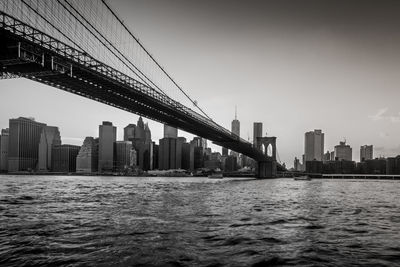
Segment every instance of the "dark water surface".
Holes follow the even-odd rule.
[[[190,178],[75,177],[35,176],[0,176],[0,266],[60,265],[77,266],[279,266],[400,266],[400,181],[342,180],[295,181],[291,179],[257,180]]]

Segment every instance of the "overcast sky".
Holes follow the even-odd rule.
[[[242,137],[252,139],[252,125],[254,121],[264,122],[263,131],[278,137],[278,150],[281,160],[292,167],[294,156],[300,157],[304,152],[304,132],[320,128],[325,134],[325,150],[332,150],[334,146],[344,139],[353,147],[353,160],[359,160],[359,146],[366,144],[374,144],[374,156],[391,156],[400,154],[400,31],[400,1],[232,1],[144,0],[140,1],[122,0],[107,1],[116,12],[178,82],[214,120],[229,129],[237,105]],[[105,120],[112,121],[118,128],[118,138],[122,139],[124,125],[137,122],[138,116],[40,84],[24,79],[0,80],[0,97],[1,101],[0,128],[8,128],[8,119],[20,116],[31,116],[42,122],[60,127],[63,143],[80,144],[86,136],[98,136],[98,124]],[[162,137],[162,125],[149,121],[153,139],[157,140]]]

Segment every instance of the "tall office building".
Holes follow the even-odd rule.
[[[186,138],[182,137],[178,137],[176,141],[176,168],[179,169],[183,169],[182,165],[183,155],[183,146],[186,142]]]
[[[206,148],[207,142],[206,144],[206,139],[199,137],[194,137],[192,141],[190,141],[190,149],[189,153],[190,167],[189,169],[193,171],[193,170],[204,167],[204,162],[205,158],[204,155],[206,152]]]
[[[149,128],[147,121],[145,124],[144,133],[145,140],[143,141],[147,144],[148,144],[152,142],[151,136],[151,132]]]
[[[190,168],[186,165],[189,165],[189,159],[184,158],[184,154],[190,157],[188,153],[188,146],[183,146],[188,143],[186,143],[186,138],[182,137],[178,137],[178,132],[177,128],[172,127],[168,125],[164,124],[164,138],[160,140],[158,150],[159,154],[159,158],[158,163],[161,170],[171,169]],[[199,142],[203,142],[200,139]]]
[[[177,138],[178,136],[178,129],[174,127],[164,124],[164,138]]]
[[[177,138],[164,138],[159,140],[159,169],[161,170],[176,169],[176,147]]]
[[[8,171],[8,158],[9,138],[9,129],[7,128],[8,129],[3,129],[1,130],[0,149],[0,172],[4,172]]]
[[[136,151],[137,160],[137,164],[141,170],[153,170],[153,144],[151,138],[151,132],[147,123],[145,125],[141,116],[139,118],[135,132],[135,138],[131,141],[133,141],[133,147]]]
[[[131,161],[130,157],[131,157],[132,146],[132,142],[128,141],[116,141],[114,146],[115,152],[114,151],[115,159],[115,170],[119,171],[123,171],[129,167],[133,167],[131,165]]]
[[[235,119],[232,121],[231,126],[231,132],[237,136],[240,137],[240,122],[237,118],[237,111],[235,106]]]
[[[257,137],[262,137],[262,132],[263,124],[260,122],[254,122],[253,125],[253,146],[260,149],[259,145],[257,143]]]
[[[366,160],[372,160],[373,158],[373,145],[364,145],[360,147],[360,162],[364,162]]]
[[[187,170],[191,169],[190,168],[190,144],[186,142],[182,144],[182,161],[181,168]]]
[[[229,151],[228,148],[222,147],[222,155],[224,156],[228,156]]]
[[[52,159],[51,170],[54,172],[76,172],[76,159],[80,149],[80,146],[78,146],[65,144],[63,145],[56,145],[52,146]]]
[[[334,148],[335,156],[336,159],[341,160],[352,161],[352,149],[348,144],[347,146],[345,140],[344,142],[340,142],[338,146],[337,144]]]
[[[159,145],[155,144],[155,142],[152,142],[153,150],[153,164],[152,169],[159,169]]]
[[[114,143],[116,140],[116,127],[110,122],[104,121],[99,127],[99,145],[98,168],[99,172],[109,172],[113,171],[114,163]]]
[[[144,140],[145,138],[145,128],[143,120],[141,116],[140,116],[138,120],[137,125],[135,129],[135,139],[140,140]]]
[[[52,146],[57,145],[61,145],[61,140],[60,133],[58,127],[50,126],[45,126],[42,131],[39,144],[38,167],[38,171],[49,171],[51,170],[51,166]]]
[[[315,131],[306,132],[305,135],[305,161],[314,161],[312,160],[322,161],[323,159],[324,147],[324,132],[323,134],[321,130],[313,130]]]
[[[131,124],[127,125],[124,129],[124,141],[132,141],[135,137],[135,133],[136,125],[134,124]]]
[[[37,122],[32,118],[19,117],[18,119],[9,119],[9,142],[8,165],[8,171],[10,172],[35,170],[37,166],[38,160],[38,151],[40,139],[41,134],[43,129],[46,124]]]
[[[76,159],[76,172],[81,173],[93,173],[98,171],[98,148],[99,142],[98,138],[88,137],[86,137],[80,149]]]

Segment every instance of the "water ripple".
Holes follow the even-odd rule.
[[[11,266],[176,266],[400,266],[400,242],[398,236],[400,231],[399,200],[400,185],[397,181],[317,180],[304,183],[297,183],[290,179],[260,180],[240,180],[226,179],[215,181],[204,178],[161,178],[104,177],[4,176],[0,180],[0,266]]]

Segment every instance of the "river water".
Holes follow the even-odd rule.
[[[162,178],[58,176],[4,176],[0,177],[0,266],[61,265],[80,266],[296,266],[400,266],[400,181],[346,180],[327,180],[295,181],[291,179],[258,180],[250,179]]]

